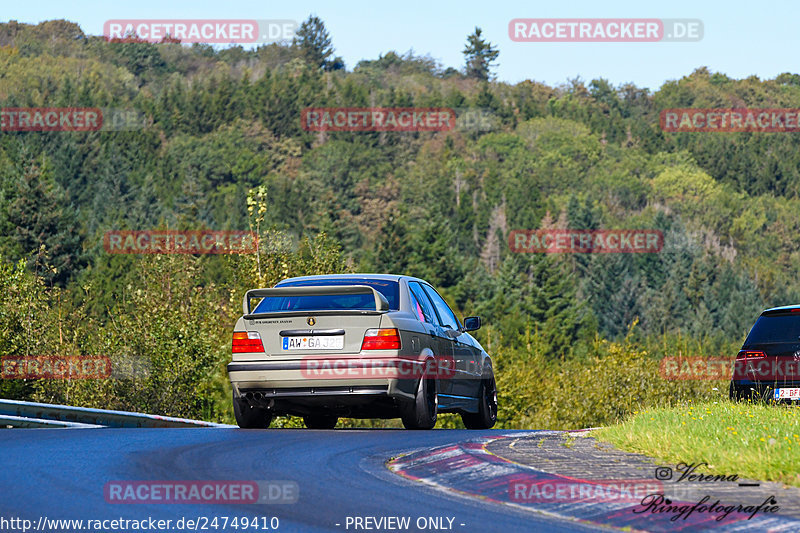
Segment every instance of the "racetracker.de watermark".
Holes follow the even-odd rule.
[[[574,18],[554,19],[532,18],[517,18],[510,21],[508,25],[509,38],[516,42],[643,42],[693,42],[702,40],[704,32],[704,24],[700,19],[613,18]]]
[[[650,480],[566,480],[557,480],[512,481],[509,485],[509,496],[512,501],[523,503],[548,503],[571,502],[577,503],[618,502],[638,503],[649,494],[658,493],[663,493],[662,482]]]
[[[103,245],[106,252],[114,254],[236,254],[255,253],[257,249],[257,236],[255,232],[249,231],[229,231],[195,230],[186,231],[170,230],[147,230],[141,231],[121,230],[106,232],[103,239]]]
[[[644,229],[594,230],[549,229],[539,230],[512,230],[509,234],[508,241],[511,251],[517,253],[651,253],[660,252],[664,244],[663,234],[660,230]]]
[[[455,375],[455,359],[451,356],[441,356],[423,361],[397,358],[367,359],[339,358],[340,357],[322,358],[315,356],[310,356],[302,358],[300,367],[301,375],[307,379],[417,379],[422,377],[426,378],[449,379]]]
[[[660,111],[660,128],[666,132],[800,132],[800,108],[671,108]]]
[[[455,111],[451,108],[432,107],[428,108],[404,107],[312,107],[301,110],[301,128],[306,131],[388,132],[419,132],[446,131],[453,130],[456,126],[457,119]]]
[[[258,481],[240,480],[115,480],[104,484],[104,498],[108,504],[292,504],[297,502],[299,497],[299,487],[297,482],[288,480],[262,480]]]
[[[105,379],[111,377],[112,367],[110,358],[106,356],[4,356],[0,362],[0,378],[5,379]]]
[[[10,107],[0,109],[0,131],[13,132],[51,132],[130,131],[143,129],[147,124],[147,118],[143,113],[134,109],[100,108],[90,107]]]
[[[800,380],[800,359],[758,358],[739,358],[735,359],[728,357],[711,358],[695,357],[666,357],[661,360],[659,372],[662,378],[669,381],[706,380],[728,380],[785,381]]]
[[[184,43],[231,44],[266,43],[292,40],[299,25],[293,20],[214,19],[111,19],[104,23],[103,34],[106,39],[117,42],[136,41],[144,41],[154,43],[177,41]]]

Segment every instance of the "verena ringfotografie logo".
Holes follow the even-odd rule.
[[[301,125],[304,131],[338,131],[361,132],[401,132],[446,131],[454,129],[456,125],[456,112],[450,108],[377,107],[367,108],[346,107],[316,108],[304,108],[301,114]]]
[[[176,40],[182,43],[229,44],[264,43],[292,40],[299,25],[295,20],[211,19],[112,19],[104,23],[103,34],[108,40],[117,42],[136,41],[145,41],[153,43],[166,42],[170,40]]]
[[[660,252],[663,246],[663,233],[658,230],[584,230],[562,229],[543,229],[541,230],[514,230],[510,232],[508,240],[511,251],[517,253],[651,253]]]
[[[639,503],[648,495],[656,493],[663,493],[663,486],[659,481],[645,480],[538,480],[534,481],[512,481],[509,485],[509,496],[512,501],[522,503],[561,503],[568,502],[579,503],[613,502],[630,503]]]
[[[106,356],[5,356],[0,362],[0,376],[4,379],[105,379],[111,377],[112,367],[110,358]]]
[[[677,502],[665,497],[663,493],[655,493],[647,496],[632,512],[642,514],[669,516],[669,521],[687,520],[693,513],[706,514],[711,517],[717,522],[723,522],[733,513],[730,522],[746,519],[750,520],[760,512],[764,514],[777,513],[780,509],[774,495],[769,496],[759,504],[723,504],[718,498],[713,501],[711,495],[706,495],[693,504],[686,502]],[[710,526],[703,529],[712,529]]]
[[[800,108],[736,108],[732,109],[716,108],[675,108],[661,111],[660,116],[660,125],[662,130],[666,132],[800,132]]]
[[[164,480],[148,481],[110,481],[104,485],[104,498],[108,504],[286,504],[297,503],[299,496],[299,485],[294,481],[190,480]]]
[[[455,359],[451,356],[442,356],[424,361],[398,358],[365,359],[339,358],[321,358],[316,357],[306,357],[301,360],[300,369],[303,377],[309,379],[417,379],[422,377],[429,378],[448,379],[453,377],[455,373]]]
[[[593,18],[545,19],[520,18],[509,21],[508,33],[511,40],[517,42],[689,42],[702,40],[704,31],[703,21],[697,19],[665,19],[647,18],[639,19],[633,18],[615,19]]]
[[[108,253],[121,254],[232,254],[255,253],[257,248],[257,237],[254,231],[228,231],[194,230],[189,231],[163,230],[131,231],[109,231],[105,233],[103,241],[104,248]]]

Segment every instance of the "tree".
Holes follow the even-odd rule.
[[[375,251],[372,265],[376,272],[392,272],[403,273],[407,271],[412,252],[410,241],[407,228],[409,223],[406,207],[402,204],[391,212],[383,226],[375,247]]]
[[[633,254],[598,254],[585,268],[586,275],[583,291],[597,319],[600,332],[608,338],[622,338],[634,320],[642,315],[640,299],[644,288],[636,271]],[[580,256],[590,254],[574,254]]]
[[[482,29],[476,27],[474,33],[468,36],[465,48],[462,52],[466,60],[466,64],[465,68],[467,76],[481,80],[488,81],[491,76],[490,68],[492,68],[492,63],[497,59],[499,52],[491,43],[481,38]]]
[[[571,193],[567,206],[566,212],[568,223],[570,229],[585,230],[596,230],[599,226],[598,217],[593,208],[592,202],[589,196],[586,196],[582,205],[580,203],[577,196]],[[585,276],[588,272],[590,263],[592,262],[592,254],[577,253],[571,259],[575,269],[581,277]]]
[[[27,259],[29,267],[49,283],[63,284],[82,267],[81,238],[72,206],[66,205],[63,191],[59,188],[46,168],[42,168],[32,161],[26,160],[21,163],[5,185],[4,204],[0,216],[0,224],[4,230],[2,241],[6,250],[11,250],[11,255]]]
[[[330,35],[321,19],[316,16],[312,15],[304,22],[300,26],[293,41],[293,46],[298,49],[301,57],[309,63],[325,70],[332,70],[344,67],[341,58],[330,59],[334,51]]]

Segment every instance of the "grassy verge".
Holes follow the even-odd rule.
[[[723,402],[690,403],[680,407],[650,409],[635,414],[624,422],[595,431],[594,436],[600,440],[606,441],[624,450],[641,453],[657,458],[665,464],[692,463],[706,462],[708,466],[696,471],[715,474],[736,474],[741,478],[775,481],[800,487],[800,407],[746,403]]]

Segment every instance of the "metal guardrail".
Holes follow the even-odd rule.
[[[0,427],[7,426],[19,428],[96,428],[105,427],[100,425],[52,420],[30,418],[6,415],[0,415]]]
[[[200,427],[219,428],[232,428],[237,426],[227,425],[189,419],[130,412],[98,409],[21,401],[0,399],[0,425],[10,425],[16,427],[78,427],[153,428],[196,428]]]

